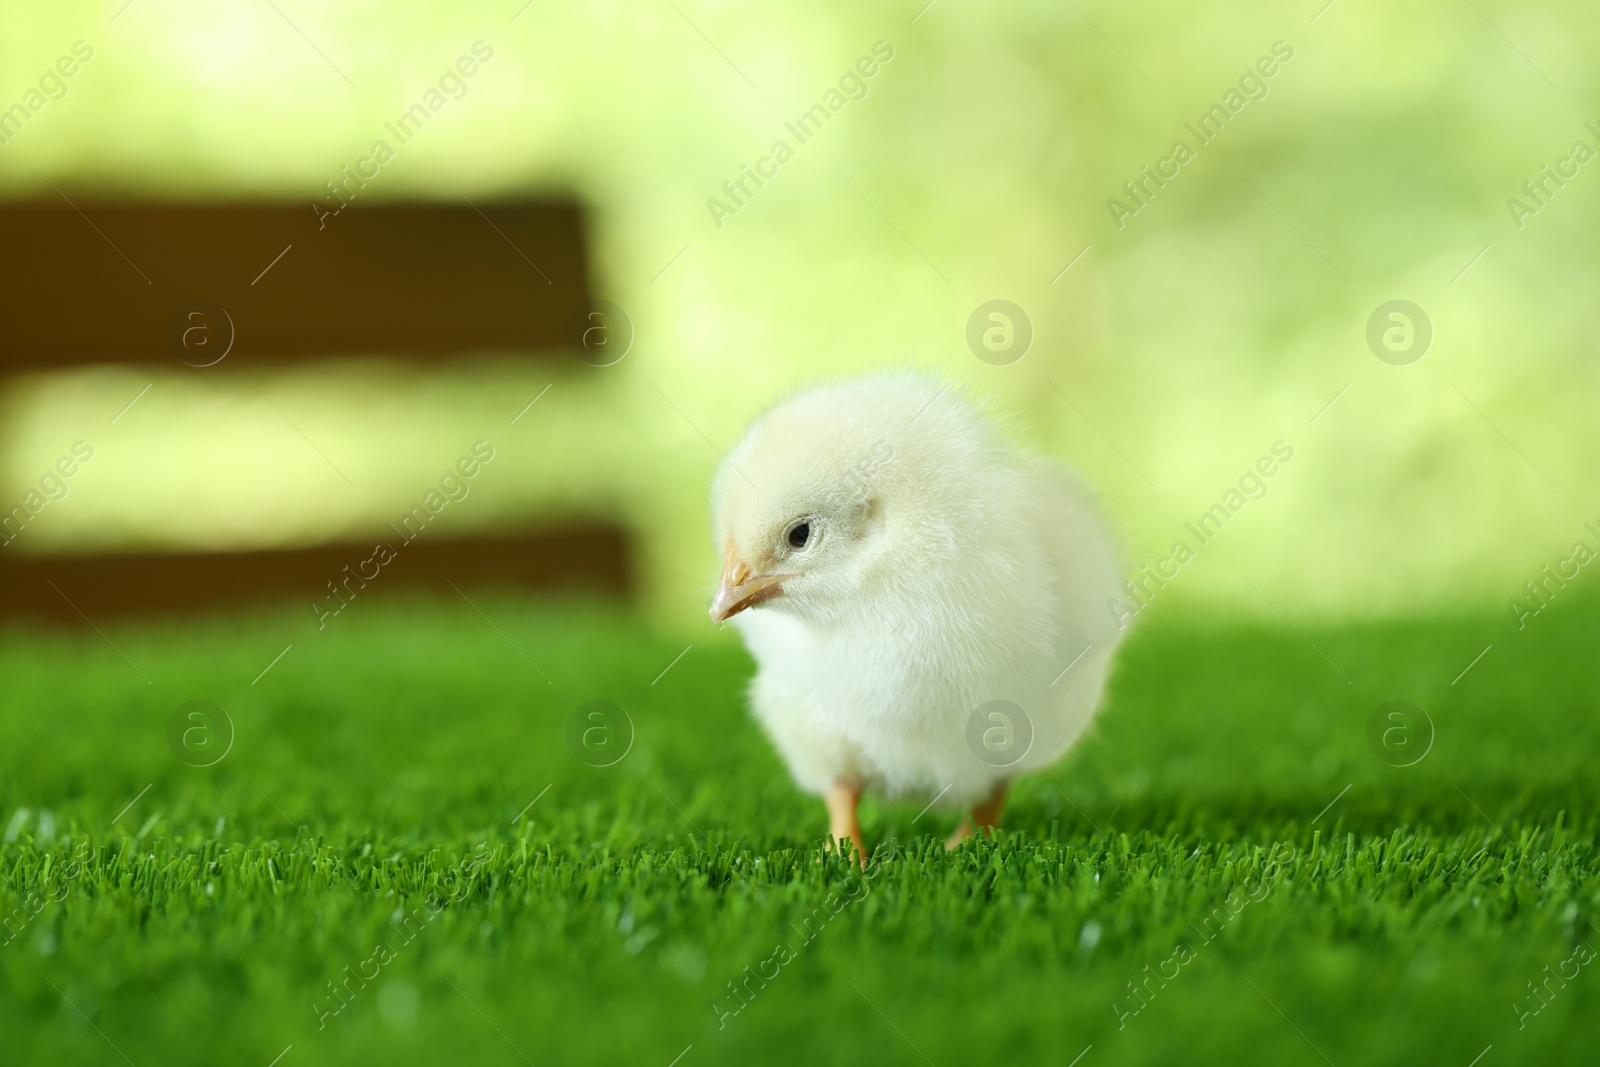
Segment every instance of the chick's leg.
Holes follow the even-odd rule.
[[[857,852],[859,858],[865,858],[866,852],[859,826],[857,810],[861,792],[860,787],[853,783],[841,780],[834,783],[823,796],[829,813],[830,829],[830,848],[840,847],[845,840],[850,840]]]
[[[964,819],[947,840],[946,849],[951,851],[972,835],[974,825],[981,830],[988,831],[998,826],[1006,801],[1010,784],[1009,780],[1002,780],[995,785],[990,794],[973,808],[971,821]]]
[[[973,808],[973,821],[976,827],[983,830],[991,830],[998,826],[1006,803],[1010,784],[1009,780],[1002,780],[996,784],[988,797]]]

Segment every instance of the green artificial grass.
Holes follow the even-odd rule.
[[[868,802],[863,826],[880,859],[865,872],[820,853],[822,806],[797,792],[743,707],[746,654],[712,631],[688,650],[603,607],[532,605],[482,596],[474,602],[362,601],[317,632],[299,612],[69,634],[14,630],[0,638],[0,1060],[22,1064],[418,1064],[1053,1063],[1471,1064],[1570,1062],[1591,1058],[1600,1018],[1596,849],[1600,601],[1560,602],[1519,630],[1504,610],[1326,628],[1167,611],[1129,639],[1098,729],[1051,773],[1022,780],[999,838],[944,853],[952,813]],[[590,767],[567,744],[572,709],[599,698],[627,708],[637,735],[619,763]],[[173,709],[198,698],[225,707],[236,735],[220,763],[190,767],[168,743]],[[1419,763],[1390,767],[1368,743],[1373,709],[1399,697],[1425,708],[1436,734]]]

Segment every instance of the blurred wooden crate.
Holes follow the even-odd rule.
[[[566,360],[590,304],[582,212],[573,203],[533,201],[352,204],[335,214],[312,205],[271,202],[196,203],[109,201],[62,191],[55,199],[0,203],[0,290],[5,314],[0,333],[0,375],[112,363],[188,368],[198,375],[234,375],[269,366],[365,356],[433,363],[491,351],[537,360]],[[203,554],[20,555],[13,545],[0,550],[0,615],[78,622],[91,618],[183,613],[250,602],[312,600],[345,563],[370,555],[371,540],[293,550]],[[421,587],[450,592],[450,582],[528,591],[589,590],[624,596],[632,592],[626,537],[620,526],[591,523],[497,536],[429,540],[406,548],[382,584],[386,594]]]

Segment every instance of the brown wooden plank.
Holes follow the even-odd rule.
[[[468,592],[488,587],[500,592],[585,592],[611,597],[630,597],[634,588],[625,533],[605,525],[576,525],[528,535],[402,542],[397,536],[384,539],[395,555],[386,562],[374,562],[374,542],[331,544],[296,550],[203,554],[128,554],[97,556],[20,556],[0,548],[0,618],[39,620],[81,626],[118,618],[187,615],[274,603],[302,606],[312,623],[333,610],[344,602],[344,613],[399,593],[428,590],[456,598],[451,582]]]
[[[384,355],[427,361],[486,349],[528,353],[568,346],[589,302],[582,215],[574,204],[547,202],[352,202],[336,215],[319,215],[311,203],[185,203],[111,202],[64,189],[65,196],[33,201],[0,203],[0,369],[59,367],[108,362],[206,363],[220,353],[231,331],[228,360],[306,360],[345,355]]]

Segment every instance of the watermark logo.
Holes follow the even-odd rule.
[[[330,1020],[347,1008],[369,984],[377,980],[383,968],[396,960],[399,951],[420,936],[424,929],[452,903],[458,903],[471,892],[479,880],[479,870],[485,862],[493,861],[493,853],[481,842],[476,854],[443,876],[442,883],[448,886],[448,893],[430,892],[407,911],[407,903],[395,907],[389,918],[389,925],[401,939],[397,943],[390,940],[379,942],[365,959],[344,967],[341,973],[324,984],[328,992],[325,999],[320,991],[310,1005],[322,1031]],[[379,994],[381,1011],[386,986]]]
[[[1558,593],[1579,577],[1581,568],[1597,558],[1596,550],[1582,539],[1575,541],[1569,554],[1557,560],[1554,565],[1544,564],[1539,575],[1524,582],[1523,588],[1524,596],[1509,598],[1507,604],[1517,622],[1519,630],[1525,629],[1528,619],[1542,612]],[[1584,525],[1590,534],[1600,540],[1600,527],[1593,521]]]
[[[1397,699],[1385,702],[1376,708],[1369,717],[1367,724],[1367,739],[1370,750],[1383,762],[1393,767],[1408,767],[1420,762],[1431,750],[1435,734],[1431,719],[1421,707],[1407,700]]]
[[[65,500],[71,491],[69,482],[94,456],[94,448],[82,439],[71,445],[70,454],[61,455],[54,465],[43,472],[35,487],[30,487],[20,500],[0,513],[0,546],[8,545],[49,505]]]
[[[1523,183],[1521,190],[1523,197],[1509,197],[1506,202],[1512,220],[1518,230],[1525,228],[1527,219],[1539,213],[1566,186],[1567,182],[1577,177],[1581,167],[1598,157],[1595,148],[1582,139],[1575,139],[1567,155],[1558,158],[1553,166],[1545,163],[1534,177]],[[1600,140],[1600,126],[1592,121],[1585,123],[1586,131]]]
[[[86,843],[80,843],[65,863],[55,860],[46,863],[41,883],[23,893],[17,904],[8,914],[0,913],[0,948],[8,945],[19,937],[35,917],[45,910],[50,903],[60,903],[69,896],[74,885],[83,875],[92,858],[91,850]]]
[[[752,201],[756,193],[778,177],[782,167],[794,158],[798,148],[817,136],[828,122],[850,103],[864,100],[869,92],[869,80],[894,58],[895,50],[887,41],[879,40],[872,45],[870,55],[863,55],[842,73],[835,86],[827,89],[821,97],[793,120],[783,123],[787,136],[777,138],[771,143],[768,153],[749,163],[741,164],[737,175],[724,182],[720,191],[723,195],[707,198],[706,205],[712,219],[718,229]]]
[[[971,313],[966,328],[966,339],[969,348],[977,358],[991,365],[1002,366],[1013,364],[1025,356],[1033,341],[1033,329],[1030,318],[1020,306],[1007,300],[995,299],[981,304]]]
[[[1596,958],[1596,951],[1587,942],[1578,944],[1567,958],[1556,965],[1554,969],[1547,963],[1537,977],[1539,981],[1529,980],[1526,985],[1529,992],[1525,1001],[1520,997],[1511,1004],[1519,1022],[1519,1030],[1526,1029],[1528,1020],[1535,1017],[1564,990],[1568,983],[1578,977],[1582,967]],[[1566,971],[1568,966],[1572,968],[1571,972]]]
[[[21,98],[8,107],[0,100],[0,147],[5,147],[30,123],[47,104],[65,99],[70,89],[68,81],[96,55],[93,47],[83,40],[78,40],[70,47],[70,54],[62,54],[52,67],[45,68],[35,85],[25,90]]]
[[[1197,556],[1199,548],[1208,545],[1247,504],[1265,499],[1270,491],[1269,480],[1295,457],[1294,447],[1280,439],[1250,467],[1243,472],[1234,486],[1230,486],[1209,509],[1183,525],[1187,537],[1175,541],[1165,555],[1148,564],[1142,564],[1123,585],[1123,596],[1107,598],[1108,612],[1119,629],[1125,629],[1131,620],[1148,607],[1158,593],[1178,577],[1182,569]]]
[[[471,45],[469,54],[462,54],[452,66],[446,68],[412,105],[393,119],[384,123],[385,133],[374,140],[367,155],[359,157],[353,164],[342,164],[338,176],[325,182],[326,197],[311,204],[318,223],[318,231],[325,229],[327,220],[336,216],[368,187],[397,154],[397,148],[406,145],[451,102],[463,99],[469,92],[468,80],[495,56],[494,48],[481,39]],[[455,193],[467,199],[458,188]]]
[[[1420,306],[1408,300],[1398,299],[1385,302],[1375,309],[1367,322],[1366,338],[1369,349],[1383,362],[1396,366],[1405,366],[1419,361],[1429,349],[1433,334],[1431,320]]]
[[[570,342],[581,360],[592,367],[608,367],[620,362],[630,351],[635,335],[631,317],[620,305],[604,300],[594,300],[572,320],[569,330]]]
[[[1284,843],[1274,843],[1259,874],[1254,878],[1234,886],[1218,904],[1196,924],[1191,920],[1189,926],[1205,940],[1195,944],[1186,940],[1176,943],[1172,953],[1154,966],[1147,965],[1126,984],[1127,1000],[1114,1000],[1109,1004],[1119,1023],[1119,1030],[1125,1029],[1128,1020],[1142,1013],[1180,973],[1181,969],[1197,959],[1198,951],[1218,938],[1237,918],[1249,904],[1262,902],[1272,891],[1284,866],[1296,859],[1296,849]],[[1287,850],[1279,856],[1280,846]]]
[[[235,329],[233,321],[225,308],[213,302],[204,300],[191,300],[180,306],[175,312],[169,324],[168,338],[171,349],[180,360],[191,367],[203,368],[215,365],[228,355],[235,341]]]
[[[1158,158],[1153,165],[1143,164],[1137,177],[1123,182],[1121,190],[1122,197],[1111,196],[1106,203],[1111,220],[1119,231],[1126,228],[1128,218],[1135,216],[1152,203],[1157,193],[1178,177],[1187,164],[1197,158],[1200,150],[1218,138],[1227,127],[1234,123],[1248,104],[1266,99],[1270,91],[1269,81],[1296,55],[1291,44],[1279,39],[1270,47],[1270,54],[1263,54],[1239,76],[1235,87],[1230,86],[1221,97],[1195,119],[1184,123],[1185,130],[1194,140],[1193,146],[1185,136],[1175,139],[1166,155]]]
[[[1021,707],[1009,701],[996,699],[982,704],[970,714],[966,727],[967,746],[980,761],[994,767],[1011,767],[1020,762],[1030,751],[1035,736],[1031,719]]]
[[[460,457],[407,513],[388,526],[398,535],[396,542],[378,542],[370,556],[356,564],[353,571],[348,563],[336,579],[325,582],[328,593],[320,602],[312,602],[310,606],[318,622],[318,631],[325,629],[327,619],[338,615],[398,557],[399,550],[409,545],[450,505],[464,501],[470,494],[472,481],[495,457],[495,448],[486,441],[481,440],[474,443],[469,453]]]
[[[230,751],[236,734],[231,719],[223,708],[207,700],[189,700],[174,709],[167,721],[166,732],[168,747],[181,762],[194,767],[208,767],[220,762]]]
[[[771,982],[776,980],[785,966],[796,959],[847,906],[870,895],[873,882],[897,856],[899,848],[891,842],[883,854],[875,854],[859,872],[852,872],[840,889],[833,890],[808,914],[800,917],[798,924],[792,918],[788,925],[803,939],[792,945],[788,939],[776,945],[770,954],[753,965],[748,965],[725,984],[727,998],[712,1001],[710,1006],[718,1022],[718,1031],[725,1030],[729,1020],[741,1014]]]
[[[609,767],[621,761],[631,749],[634,739],[634,728],[630,715],[619,705],[610,701],[597,699],[585,702],[574,709],[567,721],[566,738],[569,749],[580,761],[593,767]]]

